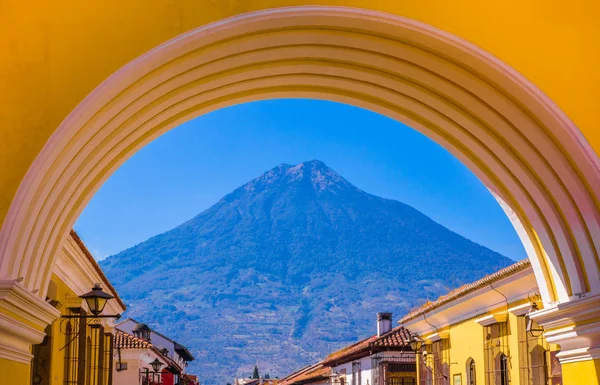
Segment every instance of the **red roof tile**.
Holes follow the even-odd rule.
[[[331,354],[323,361],[323,364],[331,366],[344,361],[349,358],[354,358],[361,355],[368,354],[375,350],[387,350],[391,348],[396,348],[400,350],[410,349],[409,344],[410,334],[404,327],[400,326],[393,329],[389,332],[379,337],[375,335]]]
[[[289,375],[281,380],[278,385],[299,385],[311,383],[324,380],[328,378],[328,374],[332,371],[329,367],[325,367],[322,363],[317,363],[317,364],[303,368]]]
[[[122,349],[148,349],[152,347],[152,344],[147,341],[143,340],[125,332],[116,329],[116,334],[114,338],[114,347]]]

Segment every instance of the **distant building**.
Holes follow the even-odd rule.
[[[326,385],[330,383],[331,368],[326,366],[325,367],[320,361],[319,363],[305,367],[281,379],[279,385]]]
[[[415,355],[410,346],[410,333],[403,327],[392,328],[392,313],[377,313],[377,334],[348,347],[331,354],[322,362],[323,366],[331,367],[331,383],[339,385],[416,385],[416,364]]]
[[[416,385],[416,364],[415,355],[409,344],[410,336],[408,331],[403,327],[392,328],[392,313],[377,313],[377,334],[331,354],[322,361],[293,373],[282,379],[280,385],[323,385],[327,384],[336,385]]]
[[[161,373],[161,385],[173,385],[180,384],[180,380],[185,379],[187,363],[195,359],[187,348],[181,344],[163,335],[152,329],[148,325],[138,322],[130,317],[114,326],[118,331],[123,332],[138,339],[151,344],[153,351],[161,354],[161,360],[164,360],[166,366],[163,367]],[[130,383],[121,385],[132,385]]]
[[[261,377],[257,379],[253,378],[234,378],[234,385],[279,385],[281,381],[282,380]]]
[[[113,385],[152,385],[162,383],[163,371],[167,368],[176,368],[177,364],[151,344],[148,340],[136,337],[130,334],[117,329],[114,341],[115,351],[113,374]],[[158,360],[162,363],[160,372],[155,374],[151,364],[154,360]]]

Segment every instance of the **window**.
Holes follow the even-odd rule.
[[[498,357],[499,363],[499,371],[496,371],[496,384],[503,385],[508,385],[508,372],[509,368],[508,363],[508,358],[505,354],[501,353],[500,353]]]
[[[416,381],[414,377],[391,377],[387,379],[386,384],[387,385],[416,385]]]
[[[361,374],[362,376],[361,369],[361,363],[359,362],[353,362],[352,365],[352,385],[362,385],[361,382]]]
[[[418,373],[419,385],[433,385],[433,362],[432,345],[427,344],[422,347],[420,354],[417,355],[418,365]]]
[[[64,350],[64,385],[85,385],[86,343],[87,322],[85,318],[78,319],[75,318],[67,320],[65,327],[65,343],[61,350]],[[70,315],[80,315],[85,316],[86,312],[78,308],[72,308],[68,310]]]
[[[484,353],[485,385],[509,385],[509,380],[510,358],[508,355],[509,350],[508,345],[508,339],[509,331],[507,323],[503,322],[490,325],[484,327]]]
[[[476,385],[476,370],[475,361],[471,358],[470,357],[467,361],[466,368],[467,377],[466,378],[466,385]]]
[[[551,370],[548,363],[551,359],[550,349],[549,345],[541,333],[527,333],[526,328],[528,320],[528,316],[521,316],[517,319],[519,343],[519,371],[520,383],[523,385],[536,385],[540,384],[544,385],[548,383],[550,378],[552,378],[552,383],[560,383],[561,374],[555,377]],[[539,328],[536,322],[532,320],[532,326],[535,330]]]
[[[32,383],[36,385],[47,385],[51,383],[51,375],[50,370],[51,366],[52,344],[52,326],[48,326],[45,330],[46,335],[41,343],[32,346],[32,350],[33,358],[31,366],[32,372]]]
[[[433,342],[432,346],[433,360],[434,365],[433,374],[433,385],[449,385],[449,365],[450,361],[449,356],[449,339],[446,338]]]

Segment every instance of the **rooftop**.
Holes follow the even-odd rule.
[[[83,242],[74,229],[71,229],[70,234],[72,238],[76,243],[92,265],[96,271],[100,276],[103,282],[102,283],[111,291],[115,298],[115,299],[123,309],[126,309],[126,305],[122,301],[117,292],[108,279],[100,267],[95,259],[89,251]]]
[[[175,351],[186,361],[192,361],[195,359],[189,350],[185,346],[180,344],[172,339],[164,335],[149,327],[145,323],[141,323],[130,317],[114,325],[117,327],[128,321],[133,321],[136,325],[133,330],[138,327],[147,327],[153,333],[173,343],[175,347]]]
[[[433,310],[460,298],[483,287],[524,270],[531,266],[529,259],[525,259],[498,271],[492,274],[486,276],[472,283],[467,284],[449,292],[449,293],[440,297],[434,301],[428,302],[421,306],[412,310],[399,321],[401,325]]]
[[[152,347],[152,344],[146,341],[136,337],[132,335],[115,328],[116,332],[114,339],[114,347],[121,349],[148,349]]]
[[[370,354],[376,351],[395,350],[410,350],[410,334],[408,330],[401,326],[393,329],[389,332],[379,337],[375,335],[331,354],[322,361],[323,365],[331,366]]]
[[[311,383],[320,381],[328,379],[328,375],[331,371],[331,368],[324,366],[321,362],[316,364],[305,367],[287,376],[280,381],[278,385],[299,385]]]

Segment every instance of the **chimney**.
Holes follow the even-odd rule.
[[[378,337],[383,335],[391,331],[392,327],[392,313],[384,312],[378,312],[377,315],[377,335]]]

